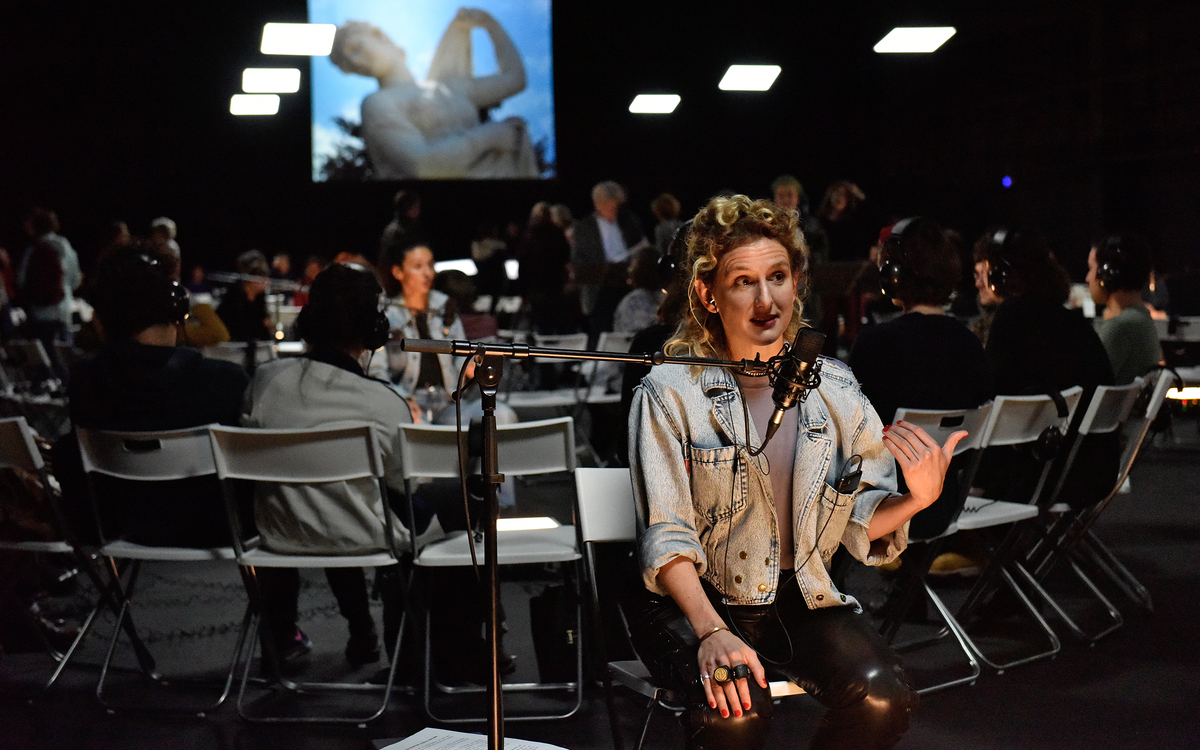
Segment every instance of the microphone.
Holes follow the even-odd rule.
[[[767,426],[765,436],[759,451],[763,450],[780,426],[785,411],[792,408],[806,399],[809,390],[816,388],[820,385],[820,363],[816,361],[826,336],[812,328],[802,327],[797,333],[794,341],[786,351],[777,358],[778,364],[770,368],[769,374],[774,388],[773,399],[776,407]]]

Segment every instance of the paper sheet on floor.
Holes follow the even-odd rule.
[[[386,746],[381,750],[486,750],[489,738],[485,735],[434,728],[426,728],[399,742]],[[558,746],[537,742],[505,737],[504,750],[567,750]]]

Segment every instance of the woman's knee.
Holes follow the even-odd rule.
[[[856,746],[867,748],[890,748],[909,728],[912,714],[919,704],[919,697],[908,684],[899,665],[863,667],[853,680],[848,681],[829,704],[829,709],[819,735],[827,733],[831,736],[849,735],[854,737]],[[816,747],[825,746],[817,742]],[[830,747],[842,746],[836,743]]]

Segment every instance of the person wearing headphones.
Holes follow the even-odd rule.
[[[862,329],[847,360],[869,401],[885,424],[893,420],[897,408],[946,409],[975,408],[992,397],[990,366],[978,337],[945,310],[958,279],[960,262],[956,251],[940,225],[931,218],[913,217],[899,221],[881,231],[879,269],[883,295],[904,312],[900,317]],[[952,518],[957,490],[951,470],[940,501],[913,517],[909,534],[919,538],[932,538],[945,530]],[[956,459],[951,469],[959,469],[964,457]]]
[[[1095,320],[1095,326],[1113,367],[1116,385],[1127,384],[1161,363],[1163,358],[1159,336],[1148,308],[1141,298],[1141,292],[1149,282],[1153,267],[1150,249],[1145,241],[1135,235],[1108,235],[1094,245],[1089,252],[1087,281],[1091,298],[1102,312]]]
[[[719,367],[664,365],[653,368],[636,390],[629,422],[631,474],[638,510],[638,554],[647,593],[628,610],[635,647],[657,680],[686,699],[687,748],[761,748],[773,705],[767,689],[767,669],[796,682],[829,709],[812,741],[812,748],[888,748],[906,731],[918,697],[906,682],[898,659],[861,612],[856,600],[833,585],[827,565],[840,544],[866,564],[877,565],[895,558],[906,546],[908,520],[938,497],[953,448],[966,433],[955,433],[943,447],[914,425],[883,425],[844,364],[825,358],[820,383],[797,408],[784,411],[778,431],[765,447],[762,438],[774,408],[770,382]],[[736,195],[713,198],[695,217],[687,240],[688,310],[664,350],[670,356],[697,356],[736,360],[778,356],[802,325],[799,287],[806,279],[808,257],[796,214],[771,203]],[[896,492],[897,462],[908,481],[909,493]]]
[[[387,341],[389,322],[381,307],[382,291],[373,273],[355,264],[333,264],[313,280],[309,300],[296,319],[296,330],[308,346],[304,357],[274,360],[258,367],[245,397],[243,426],[266,428],[312,428],[350,420],[371,422],[378,430],[388,486],[403,488],[399,451],[399,424],[413,422],[408,404],[387,383],[366,376],[370,356]],[[386,511],[372,479],[323,486],[258,485],[255,500],[255,520],[264,548],[281,553],[318,552],[305,529],[320,529],[332,552],[370,553],[387,549],[381,522]],[[376,626],[370,613],[365,575],[361,568],[329,568],[325,573],[351,633],[344,655],[354,667],[377,661],[380,656]],[[299,577],[295,569],[260,569],[267,623],[281,659],[287,661],[310,650],[308,639],[296,626]],[[399,546],[409,546],[410,532],[394,512],[392,522]],[[443,534],[435,515],[422,535],[435,539]],[[395,597],[385,597],[385,621],[389,621]],[[307,539],[302,546],[293,541],[298,538]]]
[[[189,306],[187,291],[172,277],[169,264],[150,245],[119,248],[106,257],[97,267],[93,303],[104,343],[96,355],[74,363],[68,387],[69,414],[72,425],[101,430],[146,431],[168,430],[216,423],[238,425],[241,403],[249,378],[238,364],[206,359],[195,349],[175,345]],[[204,547],[228,545],[229,531],[219,486],[214,478],[203,477],[173,482],[170,492],[149,483],[122,483],[120,492],[104,492],[111,478],[95,477],[100,502],[109,504],[105,516],[116,523],[109,535],[147,544]],[[55,445],[55,472],[64,486],[64,504],[85,538],[95,537],[95,523],[87,500],[79,449],[73,433],[68,433]]]
[[[1115,384],[1112,366],[1097,333],[1079,311],[1066,308],[1070,283],[1068,274],[1054,256],[1043,234],[1031,229],[1001,227],[987,232],[975,244],[975,259],[986,294],[981,293],[981,302],[994,301],[997,305],[985,346],[996,394],[1031,395],[1054,393],[1079,385],[1085,391],[1054,460],[1062,458],[1097,386]],[[1118,434],[1086,436],[1067,476],[1062,500],[1081,508],[1104,497],[1115,482],[1119,455]],[[991,448],[977,474],[987,497],[1028,503],[1042,464],[1027,453],[1019,454],[1013,449]],[[1055,487],[1059,469],[1054,469],[1045,486]]]

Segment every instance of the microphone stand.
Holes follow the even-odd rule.
[[[431,339],[401,339],[401,349],[406,351],[476,357],[475,381],[479,384],[481,393],[483,438],[482,477],[487,487],[485,526],[484,530],[485,562],[488,573],[490,607],[487,636],[491,663],[491,679],[487,687],[489,708],[488,723],[488,750],[504,750],[503,698],[499,665],[499,617],[500,605],[497,526],[499,511],[499,487],[505,476],[499,472],[498,448],[495,411],[498,388],[503,374],[503,360],[507,358],[522,359],[530,357],[557,359],[623,362],[647,365],[676,364],[725,367],[753,376],[767,376],[770,360],[723,360],[694,357],[669,357],[661,352],[642,354],[553,349],[517,344],[504,345]]]

